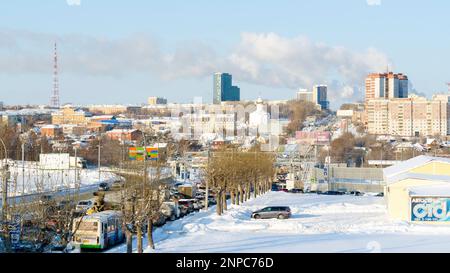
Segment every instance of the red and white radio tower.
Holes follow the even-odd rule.
[[[59,108],[60,106],[59,88],[58,71],[58,64],[57,49],[57,45],[55,42],[54,55],[54,70],[53,89],[53,93],[50,99],[50,106],[53,108]]]

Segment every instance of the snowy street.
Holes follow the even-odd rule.
[[[259,253],[274,252],[289,253],[322,252],[342,253],[357,252],[450,252],[450,226],[426,226],[393,221],[388,218],[383,198],[367,196],[362,197],[348,196],[334,196],[310,194],[296,194],[280,192],[271,192],[263,196],[249,201],[242,206],[231,206],[224,216],[215,216],[214,207],[207,212],[196,213],[174,222],[170,222],[163,227],[155,230],[156,252],[187,252],[191,253],[202,252],[210,253],[223,252],[255,252]],[[293,216],[290,220],[258,220],[250,219],[251,212],[272,205],[286,205],[291,207]],[[125,245],[110,250],[109,252],[125,252]]]

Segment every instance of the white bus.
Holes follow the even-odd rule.
[[[79,218],[74,221],[74,230],[73,243],[83,249],[94,249],[103,250],[123,242],[125,238],[122,226],[122,213],[118,211],[104,211]]]

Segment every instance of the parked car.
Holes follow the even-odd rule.
[[[294,189],[296,188],[292,189],[288,192],[293,193],[303,193],[303,190],[301,189]]]
[[[346,194],[344,192],[336,191],[325,191],[327,192],[323,192],[322,194],[327,195],[342,195]]]
[[[382,192],[378,194],[377,193],[376,197],[384,197],[384,193]]]
[[[188,213],[190,213],[194,211],[195,210],[194,203],[192,199],[180,199],[179,201],[179,205],[181,205],[187,207],[188,211]]]
[[[189,214],[189,210],[188,206],[179,204],[178,207],[180,213],[180,217],[183,217]]]
[[[202,203],[201,201],[203,200],[193,199],[194,201],[193,200],[194,209],[198,211],[199,210],[203,208],[204,206],[204,199]]]
[[[215,205],[217,203],[215,197],[213,196],[208,196],[208,206]],[[198,201],[200,201],[200,205],[203,207],[205,207],[205,199],[203,198]]]
[[[180,216],[180,212],[178,208],[176,208],[176,206],[175,202],[164,202],[161,206],[161,210],[160,208],[161,213],[165,216],[167,220],[173,221],[179,218]]]
[[[257,219],[268,219],[272,218],[283,219],[287,219],[291,217],[291,211],[289,207],[283,206],[274,206],[272,207],[267,207],[252,213],[252,218]]]
[[[190,199],[190,197],[178,192],[171,194],[171,196],[177,198],[181,200],[182,199]]]
[[[280,191],[288,193],[290,191],[284,188],[283,188],[281,189],[280,190]]]
[[[56,206],[56,211],[59,213],[64,212],[71,211],[76,208],[76,203],[74,201],[68,200],[63,200],[59,202],[58,202]]]
[[[348,195],[359,196],[363,196],[364,194],[358,191],[351,191],[347,193]]]
[[[89,200],[82,200],[84,201],[79,201],[76,207],[76,211],[83,212],[85,212],[92,208],[94,204],[93,201]]]
[[[164,214],[161,212],[160,212],[155,216],[157,217],[153,218],[152,222],[154,226],[159,227],[163,226],[166,222],[166,218]]]
[[[193,198],[198,200],[205,199],[205,193],[196,193],[194,197]]]
[[[109,191],[110,189],[110,187],[108,183],[104,182],[103,182],[99,184],[98,189],[100,191]]]

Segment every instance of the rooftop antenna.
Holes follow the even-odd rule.
[[[58,62],[57,49],[57,45],[55,41],[54,48],[54,66],[53,85],[53,93],[50,99],[50,106],[53,108],[59,108],[60,106],[59,86],[58,71]]]

